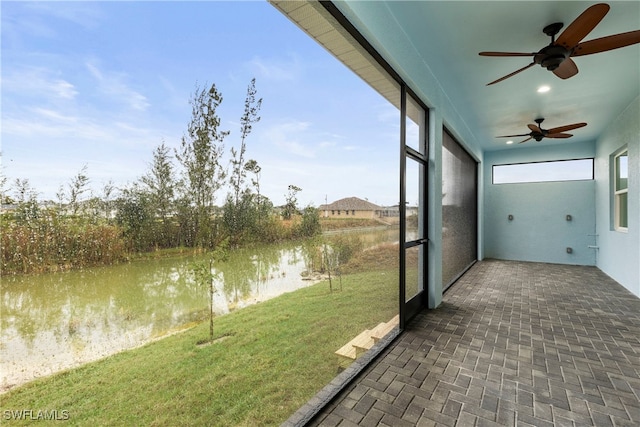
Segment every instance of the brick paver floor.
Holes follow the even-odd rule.
[[[439,309],[421,312],[397,339],[344,390],[308,424],[324,426],[524,426],[640,426],[640,300],[595,267],[488,260],[476,263],[446,294]]]

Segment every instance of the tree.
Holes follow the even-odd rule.
[[[37,219],[39,216],[39,210],[37,200],[37,192],[31,185],[28,179],[16,179],[14,185],[14,191],[17,203],[16,218],[19,221],[27,223]]]
[[[78,211],[80,202],[80,197],[87,191],[90,180],[86,174],[87,172],[87,165],[85,164],[78,173],[77,175],[72,178],[68,185],[69,193],[69,206],[70,206],[72,215],[76,215]]]
[[[245,184],[247,173],[260,169],[255,160],[245,160],[246,149],[246,140],[252,130],[252,126],[260,120],[258,114],[261,107],[262,99],[256,100],[255,77],[248,86],[244,112],[240,120],[240,145],[238,151],[232,146],[230,163],[231,169],[229,180],[232,193],[228,195],[224,208],[223,221],[226,230],[232,238],[232,244],[234,245],[243,240],[246,235],[254,228],[257,221],[258,209],[254,202],[254,198],[249,188]]]
[[[196,89],[190,101],[192,108],[192,117],[187,130],[187,134],[182,138],[180,150],[176,150],[176,157],[184,169],[185,196],[190,202],[195,211],[193,216],[196,241],[196,245],[207,246],[212,244],[213,231],[211,221],[216,193],[223,183],[225,173],[219,164],[224,148],[224,139],[230,132],[219,130],[220,120],[216,110],[223,99],[213,83],[209,89]]]
[[[60,185],[57,192],[56,193],[56,197],[58,204],[58,210],[60,214],[62,211],[62,207],[65,197],[64,186]]]
[[[172,208],[176,184],[173,175],[173,166],[171,162],[170,150],[164,142],[153,151],[153,160],[150,166],[150,170],[141,179],[142,183],[147,185],[151,206],[157,216],[162,219],[162,224],[166,227]]]
[[[138,187],[135,183],[131,188],[123,189],[120,197],[116,200],[117,212],[115,220],[117,224],[123,228],[124,234],[129,240],[134,250],[141,251],[146,251],[150,249],[152,245],[148,235],[149,226],[152,220],[149,207],[148,195]]]
[[[251,232],[255,230],[259,215],[258,206],[255,201],[255,195],[245,190],[241,195],[239,200],[234,201],[230,193],[223,208],[222,220],[223,225],[230,239],[230,243],[234,247],[247,240],[247,237],[250,237]]]
[[[102,194],[103,192],[102,204],[102,208],[105,216],[105,220],[108,221],[111,219],[111,213],[113,201],[112,202],[112,197],[117,189],[114,185],[112,180],[109,180],[103,187]]]
[[[252,184],[255,189],[259,200],[260,198],[260,181],[259,183],[260,178],[261,168],[256,160],[251,159],[246,163],[244,168],[246,172],[250,172],[254,174],[254,178],[252,178]]]
[[[288,193],[285,197],[285,205],[283,211],[283,218],[288,220],[292,218],[294,214],[298,213],[297,202],[297,193],[303,190],[295,185],[288,185]]]
[[[320,215],[318,209],[311,206],[307,206],[303,211],[302,216],[302,220],[299,226],[298,233],[300,236],[307,237],[312,237],[316,235],[320,234],[321,230],[320,219]]]
[[[263,227],[269,216],[272,211],[272,204],[268,198],[260,194],[260,178],[261,168],[255,160],[249,160],[245,165],[245,171],[253,173],[254,177],[250,180],[255,190],[254,202],[256,210],[256,221],[254,225],[256,228],[256,234],[262,233],[264,227]]]
[[[261,119],[258,115],[262,102],[262,98],[256,100],[255,78],[253,78],[248,86],[247,93],[245,100],[245,109],[240,121],[241,126],[240,131],[240,149],[231,148],[231,173],[229,178],[229,182],[234,193],[234,201],[237,205],[239,201],[241,192],[244,190],[244,182],[246,178],[247,169],[246,165],[250,162],[255,162],[255,159],[245,163],[246,144],[246,140],[252,130],[252,125]]]
[[[214,264],[218,262],[225,262],[228,258],[228,240],[223,240],[210,255],[209,259],[196,264],[193,267],[193,271],[197,285],[205,287],[208,289],[209,299],[209,315],[210,319],[209,326],[209,342],[213,342],[214,332],[214,325],[213,321],[214,315],[214,308],[215,282],[218,278],[219,273],[216,273],[214,269]]]

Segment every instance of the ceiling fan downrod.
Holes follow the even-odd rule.
[[[563,26],[563,23],[557,22],[544,27],[543,31],[547,36],[551,37],[551,43],[539,51],[534,57],[534,62],[540,65],[550,71],[557,69],[563,61],[570,57],[572,52],[563,46],[555,44],[555,37]]]
[[[544,118],[536,118],[534,121],[536,122],[540,131],[540,133],[534,131],[531,136],[538,142],[539,142],[545,137],[548,132],[549,131],[546,131],[541,128],[541,124],[544,120]]]
[[[563,26],[563,23],[559,22],[555,23],[553,23],[548,25],[543,29],[543,33],[551,37],[551,44],[555,43],[555,37]]]

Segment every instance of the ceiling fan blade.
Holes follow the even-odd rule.
[[[553,72],[556,76],[562,79],[567,79],[577,74],[578,70],[577,66],[574,61],[570,58],[566,58]]]
[[[500,82],[517,74],[535,65],[535,62],[532,62],[532,63],[507,75],[489,83],[486,85],[492,85],[496,83]]]
[[[562,46],[569,50],[574,47],[595,28],[608,12],[610,8],[607,4],[601,3],[589,7],[568,26],[553,44]]]
[[[640,43],[640,30],[632,31],[595,39],[582,43],[576,46],[571,56],[579,56],[592,54],[602,52]]]
[[[573,136],[572,134],[562,133],[550,133],[546,135],[545,138],[568,138]]]
[[[502,57],[520,57],[533,56],[537,53],[527,53],[505,52],[495,52],[489,51],[487,52],[480,52],[479,55],[481,56]]]
[[[536,133],[542,133],[542,131],[539,127],[539,126],[533,124],[529,124],[527,125],[529,129]]]
[[[523,143],[527,141],[528,141],[534,137],[531,137],[530,135],[530,137],[524,140],[519,142],[519,144]]]
[[[577,123],[554,128],[548,130],[549,135],[550,134],[556,134],[564,132],[583,127],[587,125],[588,124],[583,122],[581,123]]]
[[[517,137],[526,136],[530,136],[530,134],[518,134],[516,135],[506,135],[496,136],[496,138],[504,138]]]

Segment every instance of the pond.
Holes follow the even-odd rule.
[[[5,391],[14,386],[124,350],[136,347],[176,332],[187,329],[208,318],[208,289],[195,283],[192,272],[193,264],[209,259],[206,255],[186,255],[167,258],[141,260],[125,264],[60,273],[3,277],[1,285],[0,338],[0,390]],[[257,249],[233,250],[228,261],[215,267],[218,278],[215,283],[214,311],[219,315],[311,285],[315,280],[305,280],[302,273],[306,271],[304,244],[279,244]],[[370,231],[357,234],[367,246],[397,241],[398,229]]]

